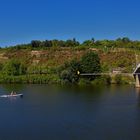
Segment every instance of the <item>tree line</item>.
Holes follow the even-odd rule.
[[[88,47],[92,47],[99,48],[97,47],[110,48],[129,48],[136,49],[140,50],[140,41],[138,40],[132,40],[127,37],[122,37],[124,38],[118,38],[115,40],[106,40],[108,39],[102,40],[96,40],[93,38],[92,38],[88,40],[86,40],[82,42],[77,41],[76,38],[65,40],[60,40],[56,39],[52,40],[43,40],[45,41],[37,40],[33,40],[29,43],[28,44],[24,44],[13,46],[6,47],[8,48],[25,49],[44,49],[52,47],[78,47],[83,46]]]

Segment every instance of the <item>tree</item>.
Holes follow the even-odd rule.
[[[94,45],[94,44],[93,40],[87,40],[83,42],[82,45],[85,46],[90,47]]]
[[[36,40],[32,40],[31,43],[32,48],[36,48],[40,47],[41,43],[41,41]]]
[[[77,41],[76,40],[74,37],[72,40],[68,40],[65,42],[65,46],[68,47],[74,47],[79,46],[80,43]]]
[[[44,47],[52,47],[52,41],[48,40],[45,40],[44,43]]]
[[[80,71],[80,63],[76,60],[75,59],[70,62],[68,63],[65,63],[65,67],[64,65],[63,69],[60,74],[60,77],[63,81],[71,83],[77,83],[79,79],[79,74],[78,76],[77,71]]]
[[[54,47],[58,47],[59,45],[59,41],[57,39],[53,39],[55,40],[52,40],[52,46]]]
[[[94,44],[95,40],[94,37],[93,39],[92,37],[91,40]]]
[[[20,62],[19,73],[21,75],[23,75],[27,73],[27,65],[26,64],[22,62],[21,64]]]
[[[4,65],[3,70],[4,74],[9,75],[15,76],[23,74],[26,74],[26,70],[27,70],[26,66],[24,64],[17,60],[11,59],[13,60],[11,60]]]
[[[81,58],[80,62],[81,68],[81,72],[84,73],[96,73],[101,71],[100,60],[99,56],[97,56],[99,55],[93,52],[89,52],[87,53]]]
[[[1,72],[4,66],[4,64],[2,63],[0,63],[0,70]]]
[[[123,37],[122,40],[122,42],[126,43],[130,42],[130,39],[127,37]]]

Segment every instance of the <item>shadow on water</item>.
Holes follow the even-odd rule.
[[[96,96],[97,94],[97,96],[101,94],[102,94],[103,90],[104,92],[105,87],[98,85],[100,86],[80,86],[74,85],[76,86],[71,85],[69,86],[63,86],[59,87],[59,89],[63,89],[65,91],[72,93],[79,94],[83,94],[91,96]]]

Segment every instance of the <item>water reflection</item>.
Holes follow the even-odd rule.
[[[140,95],[140,88],[135,88],[136,94],[138,98]]]
[[[135,91],[138,104],[138,107],[140,107],[140,88],[135,88]]]

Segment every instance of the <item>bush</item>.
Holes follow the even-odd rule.
[[[91,85],[90,81],[88,79],[82,78],[81,78],[78,83],[79,86]]]
[[[81,68],[81,72],[84,73],[96,73],[101,71],[100,62],[100,60],[98,54],[97,54],[93,52],[89,52],[83,56],[80,61]]]
[[[118,84],[122,84],[122,76],[120,75],[116,75],[115,78],[115,83]]]
[[[60,74],[58,75],[60,75],[60,79],[62,79],[65,83],[69,83],[67,82],[72,83],[77,83],[79,79],[79,74],[78,76],[77,71],[81,70],[80,69],[80,65],[78,61],[74,59],[75,60],[70,61],[72,62],[66,63],[64,63],[66,64],[59,69]]]
[[[25,64],[15,59],[13,59],[9,61],[4,65],[3,70],[2,70],[4,74],[14,76],[25,74],[26,74],[27,68]]]
[[[104,75],[104,76],[99,77],[92,81],[91,83],[94,85],[100,85],[98,84],[106,85],[110,85],[111,83],[111,77],[109,76]]]

